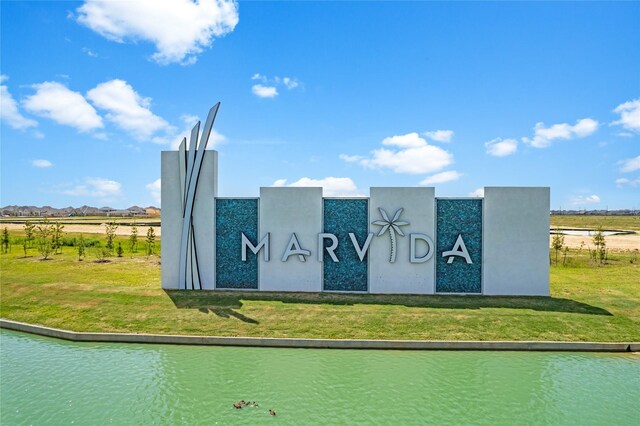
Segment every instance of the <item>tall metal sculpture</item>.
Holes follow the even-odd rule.
[[[182,209],[182,229],[180,251],[179,278],[179,289],[202,289],[202,286],[198,264],[197,248],[194,229],[193,214],[194,205],[200,172],[210,135],[220,104],[219,102],[210,109],[202,134],[198,142],[200,120],[196,123],[191,132],[189,145],[187,153],[186,136],[182,141],[179,147],[179,154]]]

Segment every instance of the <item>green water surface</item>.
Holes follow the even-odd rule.
[[[307,425],[517,424],[617,424],[640,425],[640,355],[570,353],[335,350],[215,347],[95,343],[73,343],[2,330],[0,334],[0,421],[2,425],[39,424],[199,424],[246,425],[274,424]],[[231,405],[241,399],[258,402],[260,406],[236,409]],[[275,409],[276,417],[269,415],[269,408]]]

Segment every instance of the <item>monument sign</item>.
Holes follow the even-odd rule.
[[[371,187],[369,197],[347,198],[324,198],[320,187],[262,187],[259,198],[230,198],[217,196],[217,151],[205,150],[218,108],[218,104],[211,109],[199,139],[200,122],[192,130],[188,149],[185,137],[178,151],[162,151],[162,287],[166,289],[209,290],[229,290],[233,289],[275,291],[440,294],[527,295],[549,296],[549,187],[485,187],[483,198],[437,198],[433,187]]]

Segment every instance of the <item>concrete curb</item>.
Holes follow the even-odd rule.
[[[229,337],[148,334],[106,333],[76,332],[34,325],[0,318],[0,328],[18,331],[77,342],[107,342],[130,343],[196,345],[227,346],[303,348],[348,349],[384,349],[407,350],[482,350],[505,351],[565,351],[588,352],[640,352],[640,342],[625,343],[621,342],[510,341],[423,341],[401,340],[352,340],[320,339]]]

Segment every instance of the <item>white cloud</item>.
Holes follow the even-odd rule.
[[[617,125],[622,125],[625,129],[640,133],[640,99],[636,99],[624,103],[615,108],[613,112],[620,114],[620,119],[611,123]]]
[[[102,178],[86,178],[83,183],[76,185],[69,189],[61,191],[64,195],[78,196],[103,197],[116,197],[121,195],[121,191],[122,185],[118,182]]]
[[[597,130],[599,123],[591,118],[586,118],[577,121],[573,126],[566,123],[555,124],[547,128],[544,127],[544,123],[538,122],[534,128],[535,133],[532,139],[526,138],[522,138],[523,142],[537,148],[544,148],[550,146],[553,141],[557,139],[565,139],[582,138],[591,135]]]
[[[98,57],[98,54],[91,50],[91,49],[84,47],[83,46],[82,51],[85,53],[89,56],[94,58]]]
[[[262,84],[254,84],[252,87],[253,94],[262,98],[272,98],[279,95],[278,87],[292,90],[301,87],[301,82],[294,78],[285,76],[281,78],[282,77],[277,76],[270,78],[267,76],[256,72],[251,78],[251,80],[260,82]]]
[[[501,157],[510,155],[514,154],[517,150],[517,141],[514,139],[505,139],[497,138],[492,140],[485,143],[486,153],[493,156]]]
[[[42,159],[32,160],[32,166],[38,168],[48,168],[52,167],[53,164],[48,160]]]
[[[260,84],[257,84],[252,86],[252,90],[253,94],[261,98],[272,98],[278,95],[278,93],[276,87],[270,86],[264,86]]]
[[[388,137],[382,140],[382,144],[386,146],[395,146],[403,148],[416,148],[425,146],[427,143],[425,139],[421,138],[416,132],[410,134]]]
[[[161,203],[161,179],[159,178],[153,182],[146,185],[145,187],[150,191],[151,195],[154,200],[159,206]]]
[[[621,166],[619,170],[624,173],[632,172],[638,170],[640,170],[640,156],[636,156],[638,157],[623,160],[617,163],[622,165]]]
[[[424,135],[432,140],[439,142],[447,143],[451,142],[454,132],[451,130],[438,130],[434,131],[429,131],[424,133]]]
[[[628,186],[635,187],[640,186],[640,178],[632,179],[622,178],[618,178],[615,182],[617,186],[622,187],[626,185]]]
[[[339,157],[342,160],[348,162],[358,162],[364,158],[364,157],[358,155],[354,155],[340,154]]]
[[[338,197],[361,196],[358,192],[356,184],[349,178],[328,177],[321,179],[313,179],[304,177],[290,184],[286,184],[286,179],[279,179],[274,182],[272,186],[277,187],[323,187],[323,196],[328,197]]]
[[[294,89],[300,86],[300,84],[298,81],[298,80],[288,77],[284,77],[282,80],[283,84],[290,90]]]
[[[198,54],[211,45],[214,38],[220,37],[233,31],[239,20],[237,3],[232,0],[177,0],[167,1],[145,0],[112,1],[102,0],[87,0],[78,10],[78,22],[110,40],[121,43],[129,40],[135,42],[139,40],[149,41],[154,44],[157,50],[152,56],[153,60],[161,64],[177,63],[192,64],[196,62]]]
[[[476,189],[470,193],[469,194],[470,197],[480,197],[480,198],[484,197],[484,187],[481,187]]]
[[[590,204],[596,204],[601,202],[601,200],[599,196],[594,194],[594,195],[583,196],[583,195],[572,197],[570,201],[570,204],[574,206],[582,206]]]
[[[73,127],[81,132],[85,132],[103,127],[103,123],[101,118],[96,111],[85,99],[80,93],[71,90],[62,84],[57,82],[42,82],[44,83],[32,85],[36,90],[35,94],[28,97],[22,102],[24,107],[29,111],[33,113],[53,120],[57,123]]]
[[[98,107],[107,111],[106,118],[114,123],[122,129],[132,134],[137,138],[142,140],[148,139],[156,132],[160,130],[170,130],[169,124],[162,118],[152,113],[149,108],[151,102],[150,98],[143,98],[125,81],[116,79],[99,84],[87,93],[87,97]]]
[[[460,178],[462,174],[456,171],[446,171],[444,172],[438,173],[430,176],[420,182],[420,185],[430,185],[449,182],[454,181]]]
[[[31,119],[25,117],[19,112],[17,104],[8,90],[6,85],[2,84],[0,87],[0,120],[5,122],[14,129],[24,129],[37,126],[37,122]],[[9,78],[5,75],[0,75],[0,83],[5,82]]]
[[[449,152],[437,146],[429,145],[425,139],[419,137],[418,133],[410,133],[405,135],[389,137],[382,141],[383,145],[392,147],[392,149],[381,148],[371,151],[371,157],[355,160],[356,156],[348,156],[342,155],[340,158],[346,161],[358,161],[362,166],[375,169],[390,169],[396,173],[419,174],[433,173],[453,164],[453,155]]]

